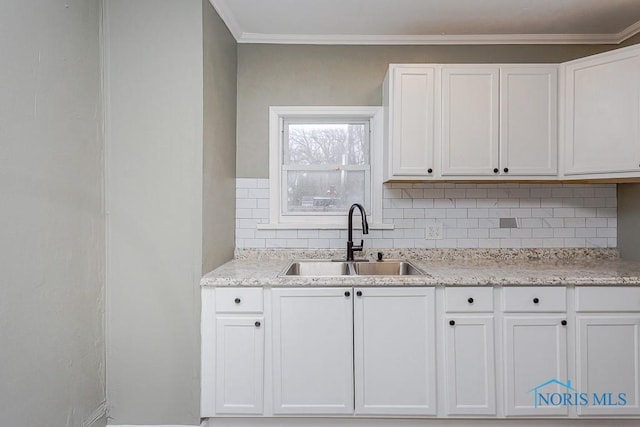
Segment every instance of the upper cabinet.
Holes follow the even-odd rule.
[[[557,96],[558,90],[557,65],[457,65],[453,66],[429,65],[391,65],[384,84],[385,105],[387,113],[386,153],[388,157],[385,176],[387,180],[444,179],[507,179],[511,177],[544,179],[557,176]]]
[[[500,173],[513,176],[540,176],[544,175],[555,176],[558,171],[558,66],[544,66],[528,65],[526,66],[501,66],[500,74]]]
[[[442,71],[442,138],[441,153],[442,175],[494,175],[493,169],[498,167],[499,107],[499,68],[477,66],[479,67],[444,67]]]
[[[627,176],[638,176],[640,172],[640,47],[635,46],[589,57],[563,64],[565,79],[564,91],[565,103],[564,130],[564,174],[568,178],[578,178],[583,175],[601,178]]]
[[[385,138],[386,159],[385,164],[385,178],[400,177],[419,179],[433,177],[435,164],[434,156],[435,129],[434,124],[436,68],[427,66],[405,65],[391,65],[384,83],[384,103],[388,126]]]

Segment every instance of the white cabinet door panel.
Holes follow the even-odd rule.
[[[263,414],[263,376],[264,354],[264,329],[262,317],[217,317],[216,346],[216,414]]]
[[[494,341],[494,321],[493,316],[476,317],[468,317],[451,315],[445,318],[445,349],[447,414],[452,415],[495,415],[496,408]]]
[[[434,288],[356,288],[356,296],[354,302],[356,414],[363,415],[436,415],[435,394]]]
[[[571,62],[565,65],[566,74],[565,95],[565,174],[613,173],[620,172],[640,172],[640,48],[632,48]]]
[[[557,98],[558,89],[557,78],[557,67],[533,67],[502,67],[500,78],[500,173],[511,176],[526,175],[557,175],[558,133],[557,124],[558,117]]]
[[[566,316],[515,316],[504,318],[505,374],[505,391],[506,395],[505,412],[506,416],[534,416],[538,415],[553,416],[568,415],[568,406],[561,406],[543,405],[537,397],[538,393],[562,393],[566,391],[556,382],[567,383],[567,339],[566,326],[561,325]],[[549,381],[553,381],[540,389],[535,389]]]
[[[477,68],[463,67],[458,68],[444,67],[442,71],[442,175],[494,175],[493,169],[498,167],[499,109],[499,69],[495,67],[481,67]]]
[[[353,414],[353,303],[350,288],[305,288],[303,289],[276,289],[272,290],[273,320],[273,409],[275,414]]]
[[[640,316],[578,316],[578,378],[577,385],[580,392],[587,393],[589,405],[577,407],[579,415],[640,415]]]
[[[413,175],[418,176],[429,176],[434,166],[434,87],[435,69],[426,67],[399,67],[393,69],[393,83],[391,99],[391,108],[392,132],[391,136],[392,154],[392,175],[397,176]]]

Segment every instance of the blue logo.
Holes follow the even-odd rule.
[[[533,393],[534,399],[534,408],[542,407],[575,406],[590,406],[607,407],[624,406],[628,403],[626,393],[602,392],[597,392],[589,393],[577,391],[572,385],[570,379],[565,383],[557,379],[553,378],[529,390],[528,393]],[[562,391],[549,392],[544,390],[548,387],[554,385]]]

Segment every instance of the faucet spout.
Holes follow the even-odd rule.
[[[362,251],[364,242],[365,241],[361,240],[360,245],[353,245],[353,213],[356,208],[360,211],[362,223],[362,234],[368,234],[368,223],[366,217],[366,213],[364,207],[361,205],[356,203],[351,206],[349,210],[348,217],[348,230],[347,253],[347,261],[354,261],[354,251]]]

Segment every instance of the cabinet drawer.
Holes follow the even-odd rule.
[[[263,311],[263,290],[260,288],[221,288],[216,289],[215,300],[216,312],[238,313],[251,312],[256,312],[258,313]]]
[[[493,288],[489,287],[455,287],[453,288],[445,288],[445,312],[493,312]]]
[[[582,288],[576,288],[576,311],[589,312],[598,312],[602,311],[611,312],[633,312],[640,311],[640,287],[627,288],[625,287],[586,287]]]
[[[504,287],[504,312],[562,312],[566,311],[566,287]]]

